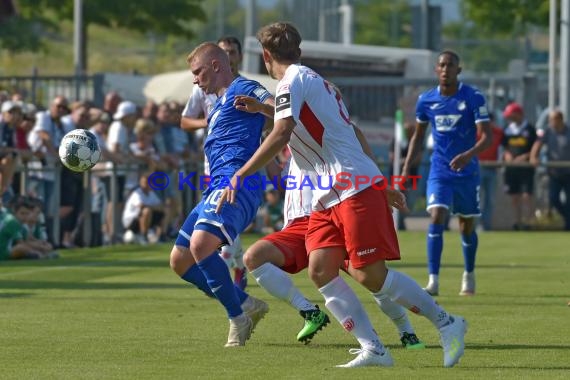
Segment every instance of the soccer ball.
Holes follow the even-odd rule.
[[[101,156],[101,150],[94,134],[84,129],[78,129],[71,131],[64,136],[59,147],[59,156],[63,165],[74,172],[83,172],[92,168],[99,160]]]

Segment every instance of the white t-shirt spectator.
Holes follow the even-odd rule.
[[[116,152],[115,145],[119,144],[118,145],[122,154],[126,155],[129,151],[129,131],[127,127],[119,121],[114,121],[109,128],[106,144],[107,149],[112,152]],[[117,174],[122,176],[126,175],[126,170],[118,170]],[[112,169],[111,163],[107,168]],[[111,172],[108,172],[108,175],[111,175]]]
[[[129,228],[133,221],[139,217],[143,207],[146,206],[153,207],[161,205],[161,201],[155,192],[151,190],[146,194],[141,188],[136,188],[130,195],[127,200],[123,213],[122,217],[122,221],[124,228]]]

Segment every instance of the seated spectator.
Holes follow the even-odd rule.
[[[11,203],[10,211],[3,212],[0,218],[0,260],[17,259],[40,259],[53,257],[51,253],[51,246],[42,246],[31,243],[25,239],[25,233],[24,224],[28,222],[34,209],[34,205],[25,197],[16,197]]]
[[[155,192],[150,187],[148,183],[148,174],[142,174],[139,180],[139,187],[134,190],[129,196],[126,203],[122,217],[123,226],[126,230],[125,235],[123,239],[125,243],[137,242],[140,244],[155,243],[160,240],[164,241],[163,233],[165,232],[164,217],[165,215],[161,200]]]
[[[47,252],[47,255],[51,258],[56,258],[60,255],[55,251],[53,251],[53,246],[48,241],[48,237],[45,222],[45,218],[42,211],[43,206],[41,201],[35,198],[29,198],[25,199],[32,205],[32,210],[29,214],[28,220],[23,224],[24,230],[24,240],[35,250],[41,252]]]
[[[283,202],[279,190],[271,187],[266,190],[265,195],[265,203],[263,206],[263,222],[262,233],[267,234],[275,232],[281,230],[283,227],[283,222],[284,218],[283,211]]]

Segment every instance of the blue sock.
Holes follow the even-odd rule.
[[[466,272],[473,272],[475,265],[476,254],[478,245],[478,236],[474,230],[469,236],[461,235],[462,241],[462,247],[464,259],[464,267]]]
[[[214,253],[197,263],[198,266],[207,280],[207,284],[226,310],[229,318],[233,318],[242,314],[241,303],[232,280],[227,266],[221,257],[216,253]]]
[[[427,242],[427,246],[428,266],[429,274],[439,274],[442,253],[443,247],[443,239],[444,225],[438,224],[430,224],[428,228]]]
[[[198,266],[199,265],[193,265],[180,277],[184,280],[194,285],[199,289],[203,291],[208,297],[216,298],[215,294],[213,294],[207,282],[206,278]],[[238,287],[234,285],[236,289],[237,294],[241,304],[248,298],[248,294],[243,291]]]

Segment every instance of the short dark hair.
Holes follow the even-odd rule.
[[[438,59],[443,55],[448,55],[452,57],[458,64],[460,63],[460,59],[459,55],[455,52],[451,50],[442,50],[438,55]]]
[[[217,44],[219,44],[223,42],[229,44],[234,44],[237,46],[239,55],[242,55],[242,47],[241,43],[237,37],[231,36],[223,36],[217,40]]]
[[[263,27],[258,31],[256,36],[262,47],[268,51],[272,57],[281,62],[297,62],[301,55],[300,42],[301,44],[302,39],[300,34],[293,24],[286,22],[277,22]]]

